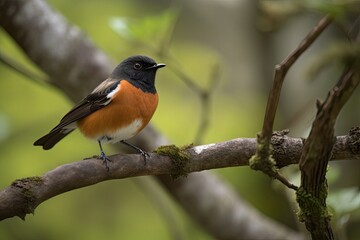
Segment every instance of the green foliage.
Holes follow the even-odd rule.
[[[144,17],[140,19],[136,19],[124,17],[115,17],[111,18],[110,23],[111,28],[122,37],[126,39],[130,42],[137,43],[137,42],[149,47],[157,49],[161,45],[167,43],[163,41],[165,41],[167,37],[171,32],[177,18],[177,12],[174,10],[168,10],[161,13],[157,13],[156,15],[149,15]]]
[[[323,186],[320,190],[319,196],[314,196],[310,193],[306,191],[303,187],[300,187],[296,192],[296,199],[298,203],[301,207],[301,209],[298,215],[300,221],[303,222],[319,221],[324,218],[328,221],[330,221],[332,216],[327,209],[326,205],[324,205],[324,200],[326,199],[327,191],[327,187]]]

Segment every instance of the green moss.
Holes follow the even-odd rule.
[[[20,190],[23,196],[25,197],[28,204],[26,204],[27,208],[28,209],[24,209],[25,213],[33,213],[34,211],[36,198],[33,193],[33,188],[42,184],[43,183],[43,179],[42,178],[37,176],[32,176],[34,177],[29,177],[15,180],[11,185],[11,186],[16,188]]]
[[[43,180],[42,177],[34,176],[33,177],[29,177],[15,180],[12,184],[12,186],[24,189],[28,189],[32,186],[37,186],[41,184],[42,184]]]
[[[323,222],[323,220],[327,221],[331,221],[332,214],[328,210],[326,205],[327,189],[326,183],[321,188],[319,192],[319,197],[317,197],[312,194],[308,192],[301,186],[296,192],[296,199],[300,207],[300,211],[298,213],[298,217],[300,222],[305,222],[306,224],[319,223]]]
[[[272,177],[276,174],[277,170],[275,166],[275,161],[272,155],[272,151],[273,151],[271,144],[264,140],[259,136],[257,138],[257,149],[256,154],[253,155],[249,160],[249,165],[251,169],[256,170],[260,170],[262,171],[271,177]]]
[[[254,154],[249,160],[249,164],[252,169],[256,170],[260,170],[264,172],[270,176],[274,176],[273,175],[272,173],[277,171],[275,167],[275,161],[271,154],[268,157],[264,158],[260,157],[258,154]]]
[[[189,148],[193,146],[191,145],[186,145],[180,148],[174,145],[169,145],[165,146],[161,146],[154,151],[156,153],[160,155],[163,155],[171,157],[172,163],[171,175],[174,179],[182,176],[187,176],[187,171],[186,166],[190,158],[190,157],[186,151]]]

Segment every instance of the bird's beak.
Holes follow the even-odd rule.
[[[160,64],[156,64],[147,68],[146,69],[146,70],[155,69],[161,68],[166,66],[166,64],[158,63]]]

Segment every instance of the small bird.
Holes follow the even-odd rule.
[[[87,96],[72,108],[50,132],[36,141],[35,140],[34,146],[42,146],[44,150],[50,149],[62,139],[74,130],[78,128],[85,137],[96,140],[98,142],[100,149],[99,159],[103,160],[107,170],[109,171],[108,163],[109,159],[104,152],[102,147],[102,143],[110,142],[111,143],[120,142],[136,150],[143,156],[145,163],[148,153],[137,147],[125,141],[138,133],[148,124],[154,113],[158,104],[158,97],[155,85],[155,76],[158,69],[164,67],[166,64],[158,64],[152,59],[146,56],[136,55],[128,58],[121,62],[113,71],[107,79],[100,84]]]

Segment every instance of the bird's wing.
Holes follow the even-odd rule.
[[[46,150],[51,148],[58,142],[67,135],[73,131],[76,127],[75,122],[87,116],[110,103],[111,99],[120,83],[120,80],[111,79],[109,78],[100,84],[95,90],[76,105],[61,119],[60,123],[56,126],[47,134],[35,141],[34,146],[42,146]]]
[[[111,94],[118,86],[121,80],[117,80],[109,78],[103,82],[97,87],[96,87],[94,91],[73,107],[61,120],[59,124],[53,128],[50,132],[59,130],[65,128],[70,125],[83,118],[98,110],[107,105],[111,102]]]

